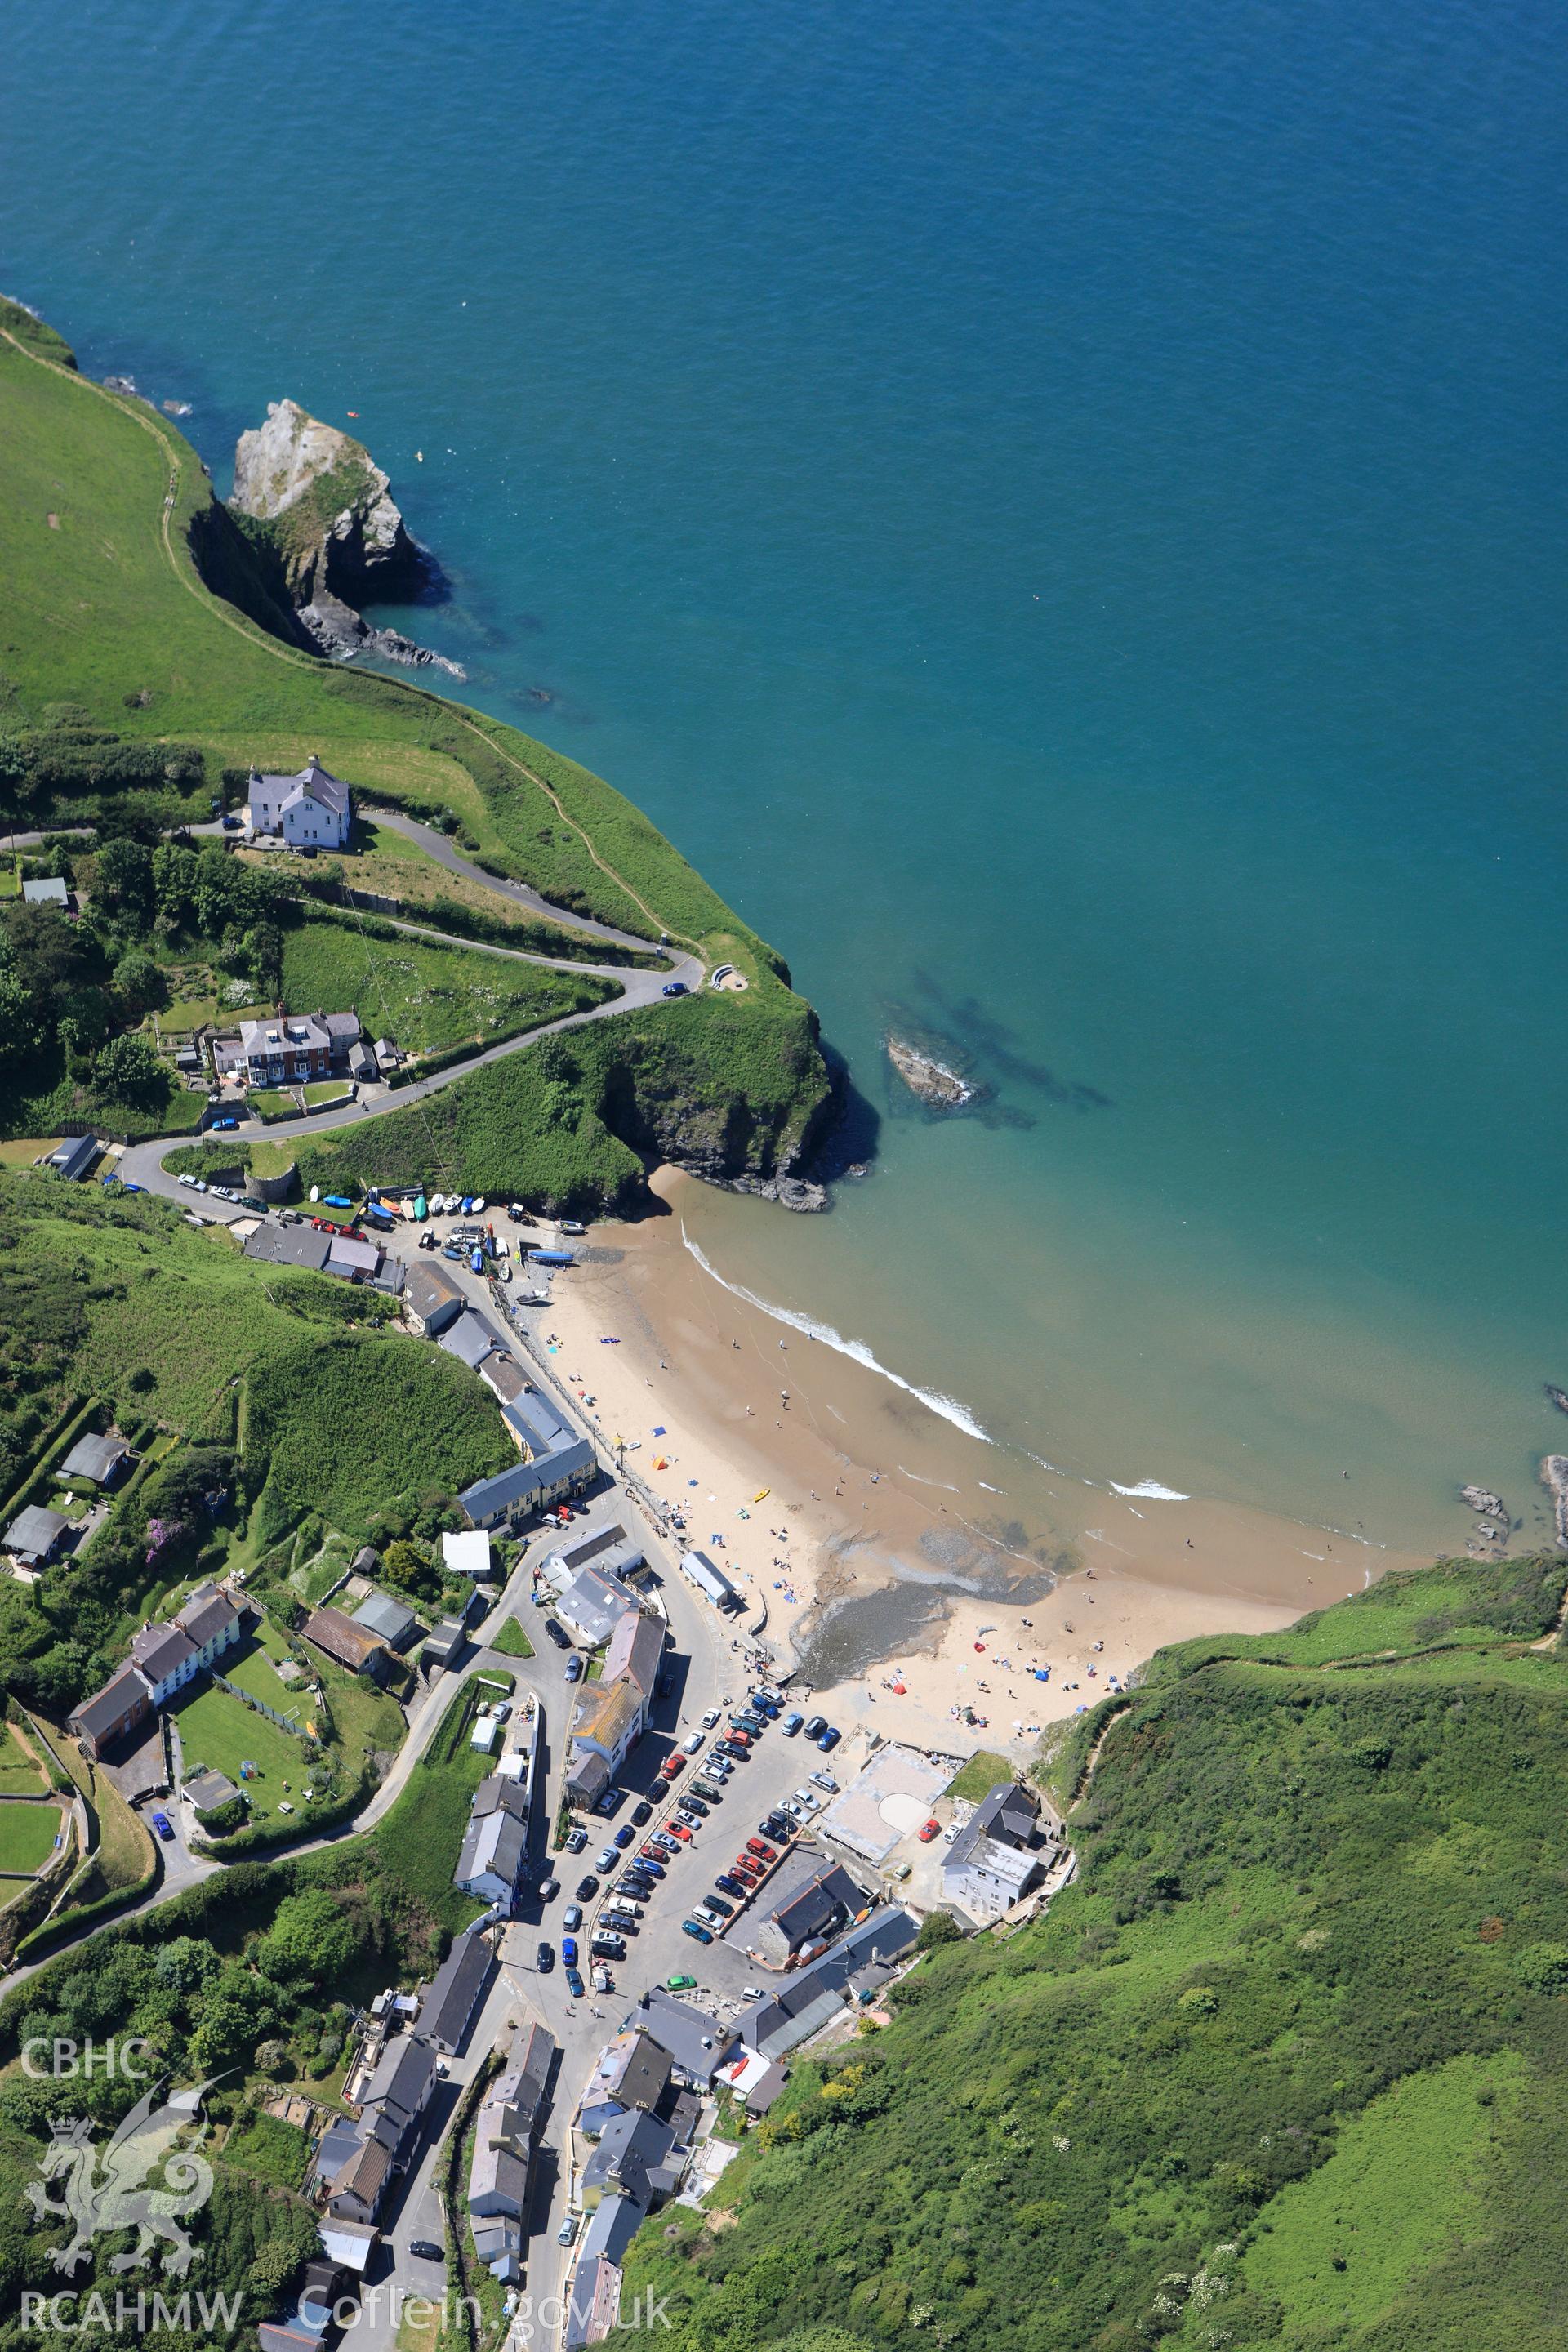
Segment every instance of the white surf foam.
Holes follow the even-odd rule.
[[[1192,1499],[1190,1496],[1171,1488],[1152,1479],[1143,1479],[1133,1485],[1123,1485],[1112,1479],[1108,1482],[1113,1491],[1124,1496],[1175,1502],[1184,1502]]]
[[[769,1301],[752,1291],[721,1276],[682,1225],[682,1244],[706,1273],[728,1292],[809,1339],[825,1343],[910,1394],[967,1435],[989,1444],[994,1442],[961,1401],[911,1382],[881,1363],[864,1342],[846,1338],[832,1326]]]

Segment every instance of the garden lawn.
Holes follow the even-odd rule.
[[[979,1749],[971,1757],[950,1784],[946,1795],[979,1804],[998,1783],[1014,1780],[1015,1769],[1008,1759],[994,1752]]]
[[[457,1694],[431,1743],[411,1770],[408,1780],[385,1820],[373,1834],[384,1867],[454,1933],[480,1913],[481,1905],[458,1893],[450,1878],[468,1818],[472,1794],[491,1767],[491,1759],[470,1746],[468,1735],[480,1696],[472,1680]]]
[[[226,1678],[265,1704],[284,1714],[296,1709],[301,1721],[310,1720],[311,1715],[308,1691],[303,1685],[289,1685],[282,1680],[265,1647],[254,1643],[237,1658],[225,1659],[221,1668]]]
[[[470,1040],[489,1041],[605,1001],[613,992],[610,984],[510,960],[479,948],[443,945],[395,934],[382,937],[336,922],[308,921],[284,934],[284,998],[294,1009],[354,1010],[371,1034],[394,1036],[405,1051],[428,1055]]]
[[[191,1778],[198,1767],[219,1771],[250,1793],[254,1810],[275,1813],[280,1798],[286,1798],[301,1812],[300,1790],[310,1780],[311,1749],[302,1739],[293,1738],[211,1682],[193,1695],[180,1695],[169,1706],[180,1734],[185,1778]],[[247,1759],[258,1766],[259,1777],[242,1781],[240,1766]]]
[[[64,1817],[57,1805],[8,1799],[0,1802],[0,1872],[34,1875],[52,1853]]]
[[[247,1106],[252,1115],[264,1120],[278,1120],[299,1115],[299,1106],[293,1095],[281,1090],[267,1089],[251,1093],[247,1097]]]

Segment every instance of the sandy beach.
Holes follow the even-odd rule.
[[[653,1179],[659,1210],[635,1224],[595,1226],[546,1307],[521,1310],[563,1379],[606,1440],[663,1499],[687,1512],[689,1533],[769,1614],[765,1640],[831,1717],[963,1754],[981,1745],[1026,1757],[1045,1726],[1102,1696],[1163,1643],[1198,1635],[1273,1629],[1416,1559],[1268,1515],[1195,1499],[1118,1492],[1052,1473],[972,1437],[893,1381],[739,1297],[685,1245],[681,1210],[694,1181],[667,1169]]]

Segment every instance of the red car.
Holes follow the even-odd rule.
[[[761,1868],[754,1859],[743,1853],[735,1858],[730,1867],[733,1874],[741,1878],[749,1885],[755,1885],[761,1882]]]
[[[660,1863],[666,1863],[669,1857],[668,1847],[660,1847],[647,1842],[637,1850],[641,1858]]]
[[[941,1822],[933,1816],[927,1821],[919,1832],[920,1840],[923,1843],[930,1843],[940,1833]]]
[[[775,1850],[759,1838],[752,1837],[747,1840],[747,1851],[763,1861],[771,1864],[778,1858]]]
[[[683,1822],[672,1820],[665,1825],[669,1835],[684,1843],[689,1843],[692,1833],[689,1828]]]
[[[666,1759],[659,1768],[660,1776],[668,1781],[673,1781],[685,1768],[687,1759],[683,1754],[676,1753]]]
[[[752,1735],[731,1724],[727,1735],[730,1740],[748,1749],[753,1745]]]

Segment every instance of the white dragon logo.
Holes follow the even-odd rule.
[[[198,2118],[200,2102],[210,2082],[175,2094],[155,2109],[156,2085],[125,2116],[101,2154],[93,2147],[90,2118],[52,2120],[50,2144],[38,2161],[42,2180],[28,2184],[26,2194],[37,2220],[56,2213],[70,2221],[74,2233],[67,2242],[48,2250],[54,2267],[68,2273],[89,2257],[95,2236],[133,2227],[139,2232],[135,2248],[110,2260],[110,2271],[119,2273],[144,2265],[160,2238],[170,2247],[160,2266],[163,2272],[183,2276],[199,2252],[181,2221],[202,2208],[212,2194],[215,2175],[197,2146],[177,2147],[179,2134]],[[45,2184],[63,2181],[62,2194],[51,2199]],[[148,2184],[162,2166],[162,2180]]]

